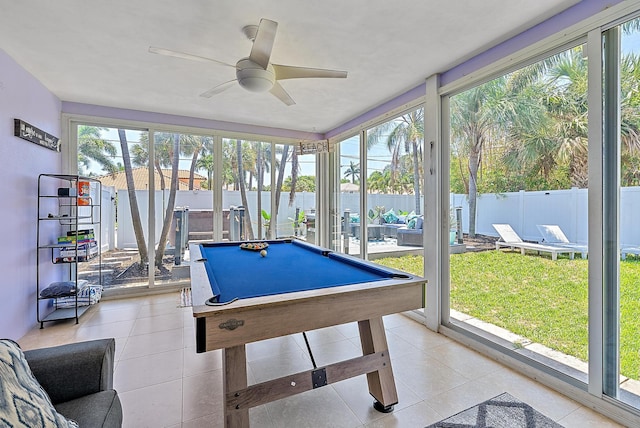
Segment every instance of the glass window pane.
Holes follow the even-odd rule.
[[[229,240],[234,241],[253,240],[274,237],[272,230],[273,224],[270,194],[271,194],[271,175],[277,167],[272,164],[272,145],[264,142],[254,142],[236,139],[223,139],[224,164],[223,177],[223,206],[225,210],[229,210]]]
[[[367,215],[369,223],[367,233],[369,259],[391,252],[398,252],[423,247],[423,222],[422,203],[424,120],[423,108],[402,115],[367,131]]]
[[[275,223],[274,236],[279,238],[290,237],[296,237],[300,239],[306,239],[313,243],[315,242],[315,188],[316,184],[315,175],[315,154],[299,155],[294,145],[275,145],[277,169],[274,171],[276,183],[277,222]],[[307,223],[310,218],[312,222],[311,235],[308,235]]]
[[[451,247],[450,256],[451,317],[454,325],[478,327],[511,343],[524,354],[586,382],[588,352],[588,263],[587,259],[588,227],[587,192],[588,181],[587,148],[587,59],[580,45],[450,97],[450,224],[456,225],[458,213],[462,218],[465,252],[458,254]]]
[[[619,385],[619,397],[614,397],[640,408],[640,328],[637,321],[640,317],[640,290],[638,286],[640,282],[640,230],[637,226],[636,214],[640,204],[640,116],[640,96],[638,90],[638,75],[640,68],[640,19],[635,19],[623,24],[612,32],[611,37],[620,36],[620,46],[618,70],[620,81],[618,105],[616,107],[619,119],[619,152],[619,200],[618,227],[619,233],[618,244],[621,256],[617,289],[619,297],[619,323],[617,327],[619,350],[617,363],[606,366],[610,370],[614,367],[619,367],[619,373],[608,373],[605,377],[622,380]]]
[[[78,138],[78,170],[80,174],[94,177],[102,181],[103,189],[113,193],[113,207],[108,207],[103,204],[103,232],[103,248],[109,248],[103,255],[102,260],[109,265],[102,268],[104,288],[113,288],[139,286],[144,287],[148,286],[148,273],[147,268],[148,258],[146,242],[148,223],[148,156],[144,155],[144,147],[148,145],[148,131],[143,131],[93,126],[80,124],[77,128]],[[82,264],[80,275],[90,280],[94,269],[88,264]],[[109,213],[109,208],[113,208],[113,215]]]
[[[335,250],[358,257],[360,256],[360,225],[361,221],[360,206],[360,138],[356,135],[338,143],[339,161],[337,166],[338,172],[337,179],[339,182],[338,189],[339,195],[335,211],[334,223],[339,224],[339,227],[334,227],[334,230],[340,230],[342,246]]]

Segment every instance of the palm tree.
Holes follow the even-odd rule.
[[[171,173],[170,190],[168,199],[162,228],[155,257],[155,266],[160,267],[162,266],[163,258],[168,235],[173,217],[173,212],[175,208],[176,193],[177,193],[179,177],[178,170],[179,165],[180,143],[180,134],[173,134],[172,139],[173,141],[171,157],[172,161],[171,166]]]
[[[416,214],[421,214],[421,198],[420,183],[421,185],[422,146],[424,139],[424,109],[420,108],[403,115],[396,119],[385,123],[374,128],[367,133],[367,145],[369,148],[383,140],[392,156],[391,161],[391,178],[392,182],[398,178],[401,158],[404,153],[411,154],[413,163],[413,191],[415,198],[415,210]]]
[[[295,194],[297,190],[297,185],[300,169],[298,155],[295,149],[292,150],[291,163],[291,177],[289,199],[289,206],[291,207],[295,201]]]
[[[350,161],[350,165],[347,168],[344,173],[344,177],[346,178],[351,177],[351,184],[355,184],[356,180],[359,180],[360,174],[360,168],[359,163],[355,163],[352,161]]]
[[[289,145],[284,145],[280,147],[282,147],[281,158],[279,164],[277,165],[278,169],[278,174],[276,180],[276,184],[275,207],[271,215],[271,219],[269,227],[269,238],[277,237],[277,220],[282,189],[283,184],[286,165],[288,158],[290,147]],[[291,187],[293,192],[295,192],[295,186],[293,182]]]
[[[91,161],[98,163],[104,171],[112,174],[118,171],[117,166],[112,159],[117,155],[117,150],[115,145],[109,141],[105,140],[101,137],[101,132],[108,129],[85,125],[78,125],[78,164],[81,174],[85,174],[84,168],[89,168]]]
[[[200,155],[210,149],[212,149],[212,141],[213,143],[212,137],[191,135],[186,134],[181,136],[181,146],[180,144],[181,153],[187,156],[191,157],[188,186],[189,190],[193,190],[194,186],[194,180],[196,168],[198,167],[198,160]]]
[[[245,176],[243,161],[243,153],[242,140],[236,140],[236,150],[237,172],[237,180],[241,194],[242,203],[245,208],[244,215],[244,224],[246,232],[245,238],[253,241],[254,237],[250,212],[248,208],[248,203],[246,191]]]
[[[167,133],[154,133],[155,144],[154,151],[155,155],[153,161],[154,168],[160,180],[160,190],[166,190],[167,188],[163,167],[169,167],[172,163],[172,150],[173,138],[171,134]],[[139,166],[145,166],[149,164],[149,140],[147,132],[140,135],[140,143],[133,146],[131,152],[133,153],[132,164]]]
[[[140,269],[148,263],[148,256],[141,219],[136,196],[130,156],[125,130],[121,129],[118,129],[119,138],[123,161],[129,201],[132,220],[136,242],[140,258]]]
[[[520,91],[518,115],[514,120],[509,132],[510,145],[505,155],[505,163],[508,168],[520,168],[526,175],[541,174],[548,189],[554,188],[549,176],[560,166],[566,165],[571,186],[583,188],[588,187],[587,82],[587,63],[580,48],[575,48],[545,60],[546,66],[537,72],[539,81],[532,82]],[[622,162],[622,178],[635,176],[626,170],[626,165],[632,166],[636,163],[633,159],[640,151],[640,119],[638,113],[640,102],[637,89],[637,83],[640,76],[640,63],[636,55],[628,54],[622,58],[620,67],[621,81],[621,127],[622,157],[626,162]],[[527,115],[522,106],[529,104]]]
[[[160,190],[165,190],[167,189],[163,167],[171,167],[171,173],[169,187],[169,194],[163,220],[163,225],[159,239],[154,262],[156,266],[161,267],[163,259],[168,235],[173,217],[173,212],[175,208],[175,203],[179,180],[179,170],[180,148],[183,135],[179,134],[159,133],[154,134],[155,144],[154,143],[155,155],[153,161],[154,167],[160,178]],[[135,145],[132,149],[134,156],[133,160],[135,164],[143,166],[149,165],[149,140],[147,132],[140,135],[140,143]],[[127,165],[125,162],[125,174],[127,171]],[[131,168],[131,161],[128,167]],[[132,197],[135,199],[135,192]],[[137,233],[135,238],[138,240]]]
[[[452,149],[458,150],[456,154],[460,160],[464,157],[468,158],[467,169],[468,177],[469,213],[469,237],[475,237],[478,185],[478,175],[482,160],[482,152],[485,144],[494,134],[503,135],[503,130],[511,121],[514,106],[513,99],[514,95],[509,90],[507,77],[503,76],[453,96],[450,101]]]
[[[207,189],[211,190],[213,187],[213,183],[212,179],[214,167],[214,158],[212,153],[203,153],[198,159],[196,165],[197,169],[206,170],[207,174]]]
[[[264,181],[264,171],[266,167],[266,164],[264,160],[264,155],[263,144],[260,142],[255,143],[256,155],[256,163],[255,167],[256,169],[257,191],[257,211],[259,214],[263,214],[262,203],[262,194]],[[261,239],[263,237],[262,222],[258,222],[258,235]]]

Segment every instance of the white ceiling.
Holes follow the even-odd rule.
[[[445,71],[463,60],[520,32],[574,4],[577,0],[393,0],[334,0],[312,1],[289,0],[137,0],[86,1],[69,0],[0,0],[0,47],[63,101],[67,101],[312,132],[324,133],[380,104],[416,87],[432,74]],[[246,25],[257,24],[263,16],[279,23],[271,58],[272,63],[348,71],[348,79],[307,79],[285,80],[280,83],[298,104],[288,107],[268,93],[251,93],[237,86],[209,99],[199,97],[201,93],[221,83],[235,78],[235,69],[226,66],[149,54],[148,47],[153,46],[191,53],[232,64],[250,53],[251,43],[240,30]]]

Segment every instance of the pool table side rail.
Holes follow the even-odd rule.
[[[408,283],[388,287],[354,290],[342,293],[333,293],[303,298],[285,300],[276,302],[220,311],[212,310],[197,312],[195,307],[197,351],[201,352],[230,347],[281,336],[357,321],[367,320],[386,315],[423,308],[423,283]]]
[[[212,295],[205,267],[201,264],[193,264],[191,268],[193,315],[196,320],[196,333],[197,351],[202,352],[230,347],[281,336],[350,322],[366,320],[390,314],[413,310],[424,307],[425,289],[425,279],[408,274],[409,278],[394,278],[372,282],[245,299],[221,306],[206,306],[197,302],[203,302]]]

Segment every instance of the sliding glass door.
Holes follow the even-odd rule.
[[[360,226],[362,222],[363,215],[360,210],[361,180],[360,149],[360,135],[355,135],[336,144],[336,153],[337,161],[335,167],[336,171],[334,176],[337,182],[335,196],[331,201],[336,205],[330,210],[334,213],[332,217],[334,234],[333,240],[335,250],[358,257],[360,256],[361,238]]]
[[[109,231],[100,243],[103,253],[102,258],[103,286],[107,289],[142,287],[148,287],[148,248],[145,240],[148,235],[149,200],[148,196],[149,158],[141,154],[141,148],[148,145],[149,131],[120,128],[104,127],[83,124],[76,124],[78,151],[78,174],[99,178],[104,189],[112,193],[113,197],[102,208],[103,212],[113,215],[103,216],[102,229]],[[80,265],[79,277],[90,279],[91,273],[97,267],[90,263]]]
[[[460,219],[464,231],[461,249],[457,234],[442,238],[450,241],[449,259],[451,324],[465,329],[481,331],[492,336],[511,351],[586,384],[588,371],[588,221],[588,216],[587,59],[582,45],[577,45],[531,64],[450,96],[449,189],[449,220],[451,230],[455,230]]]
[[[604,251],[603,336],[604,342],[603,391],[606,395],[640,408],[640,312],[640,230],[637,226],[637,213],[640,206],[640,93],[638,89],[640,78],[640,19],[636,18],[603,32],[604,60],[604,166]]]

